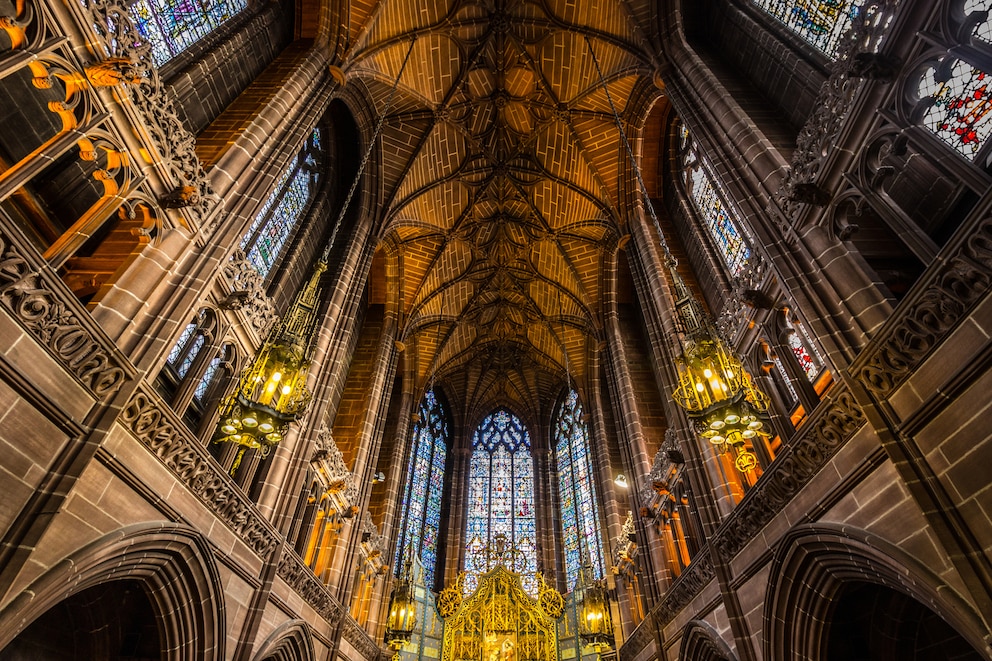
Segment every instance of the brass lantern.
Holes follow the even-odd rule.
[[[580,638],[585,646],[593,646],[598,652],[613,647],[614,635],[610,612],[609,598],[605,583],[605,579],[597,580],[588,579],[591,568],[586,567],[583,571],[587,579],[583,588],[582,592],[578,626]]]
[[[298,294],[287,314],[274,328],[251,363],[241,374],[235,391],[221,402],[219,423],[214,436],[214,442],[231,442],[242,446],[231,469],[232,476],[236,471],[247,448],[259,450],[263,457],[283,439],[291,422],[299,418],[306,409],[311,399],[311,394],[305,383],[312,351],[313,338],[316,325],[316,310],[319,300],[319,278],[327,268],[326,253],[318,263],[308,283]]]
[[[405,564],[403,573],[396,581],[390,598],[389,613],[386,624],[385,643],[398,652],[405,644],[410,643],[416,620],[416,604],[411,573],[412,562],[408,559]]]
[[[720,337],[713,325],[673,266],[671,270],[676,303],[677,324],[683,337],[683,351],[677,359],[678,383],[672,394],[675,402],[685,410],[694,421],[700,436],[712,444],[718,452],[727,452],[740,472],[747,472],[757,466],[757,458],[748,448],[748,443],[767,435],[765,425],[769,401],[768,397],[754,386],[751,376],[734,353]]]

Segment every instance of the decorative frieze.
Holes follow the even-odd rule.
[[[844,389],[818,408],[816,420],[811,421],[806,431],[776,458],[753,488],[724,522],[710,543],[723,558],[731,559],[772,520],[828,461],[836,452],[866,421],[864,414],[850,393]]]
[[[922,292],[893,326],[885,330],[870,348],[865,350],[852,369],[852,373],[876,399],[884,399],[911,374],[926,357],[958,324],[987,293],[992,285],[992,218],[985,218],[961,247],[929,275],[929,286],[920,288]]]
[[[638,658],[642,652],[656,641],[654,617],[649,613],[641,622],[623,644],[617,652],[618,658],[622,661]]]
[[[291,548],[284,547],[277,569],[278,576],[282,579],[310,605],[324,619],[332,626],[336,625],[342,617],[343,609],[331,595],[324,585],[302,561]]]
[[[715,576],[713,568],[704,548],[698,554],[690,565],[679,577],[665,595],[658,607],[651,613],[658,626],[665,626],[684,608],[692,601]]]
[[[278,542],[277,535],[242,491],[210,456],[203,445],[189,433],[175,415],[157,396],[139,389],[132,397],[121,413],[120,420],[135,437],[157,456],[190,491],[200,499],[203,504],[223,521],[259,556],[268,558]]]
[[[369,635],[351,618],[347,618],[344,623],[343,630],[343,637],[368,661],[378,661],[383,652]]]
[[[133,370],[110,342],[99,335],[98,328],[82,310],[76,312],[77,300],[68,290],[63,292],[64,285],[44,267],[40,256],[34,264],[28,257],[28,252],[20,249],[7,234],[0,233],[0,302],[19,323],[98,399],[110,396],[133,376]]]

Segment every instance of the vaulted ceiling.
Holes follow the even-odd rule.
[[[656,24],[654,2],[637,0],[383,0],[372,4],[351,3],[338,44],[348,85],[358,85],[381,116],[402,70],[383,128],[376,204],[382,250],[394,260],[405,349],[422,384],[434,376],[471,416],[503,403],[535,415],[563,384],[566,373],[580,384],[601,342],[604,308],[614,293],[617,253],[625,237],[634,184],[610,100],[633,138],[660,90],[651,83],[659,62],[644,27]],[[607,96],[596,62],[610,90]]]

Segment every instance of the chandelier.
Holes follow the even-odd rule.
[[[670,252],[619,115],[590,41],[586,36],[586,41],[639,187],[639,193],[656,230],[671,279],[675,300],[677,329],[682,350],[675,362],[679,381],[672,394],[673,399],[693,421],[697,434],[711,444],[718,453],[726,453],[740,472],[745,473],[757,467],[758,461],[752,449],[754,440],[767,437],[766,425],[769,398],[754,385],[751,377],[736,354],[720,336],[711,317],[693,295],[677,270],[677,261]]]
[[[318,280],[327,268],[326,250],[306,285],[297,295],[288,312],[273,329],[250,365],[241,372],[236,389],[220,404],[220,419],[213,441],[235,443],[241,446],[230,473],[235,473],[245,452],[249,448],[259,450],[263,457],[284,438],[290,424],[304,413],[311,399],[311,394],[305,383],[311,356],[317,318],[316,314],[320,290]]]

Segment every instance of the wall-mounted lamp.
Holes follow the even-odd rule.
[[[624,474],[618,474],[614,481],[615,485],[621,488],[626,489],[628,488],[628,483],[627,479]]]
[[[385,481],[385,476],[383,472],[378,472],[374,474],[373,479],[373,483],[381,483]]]

